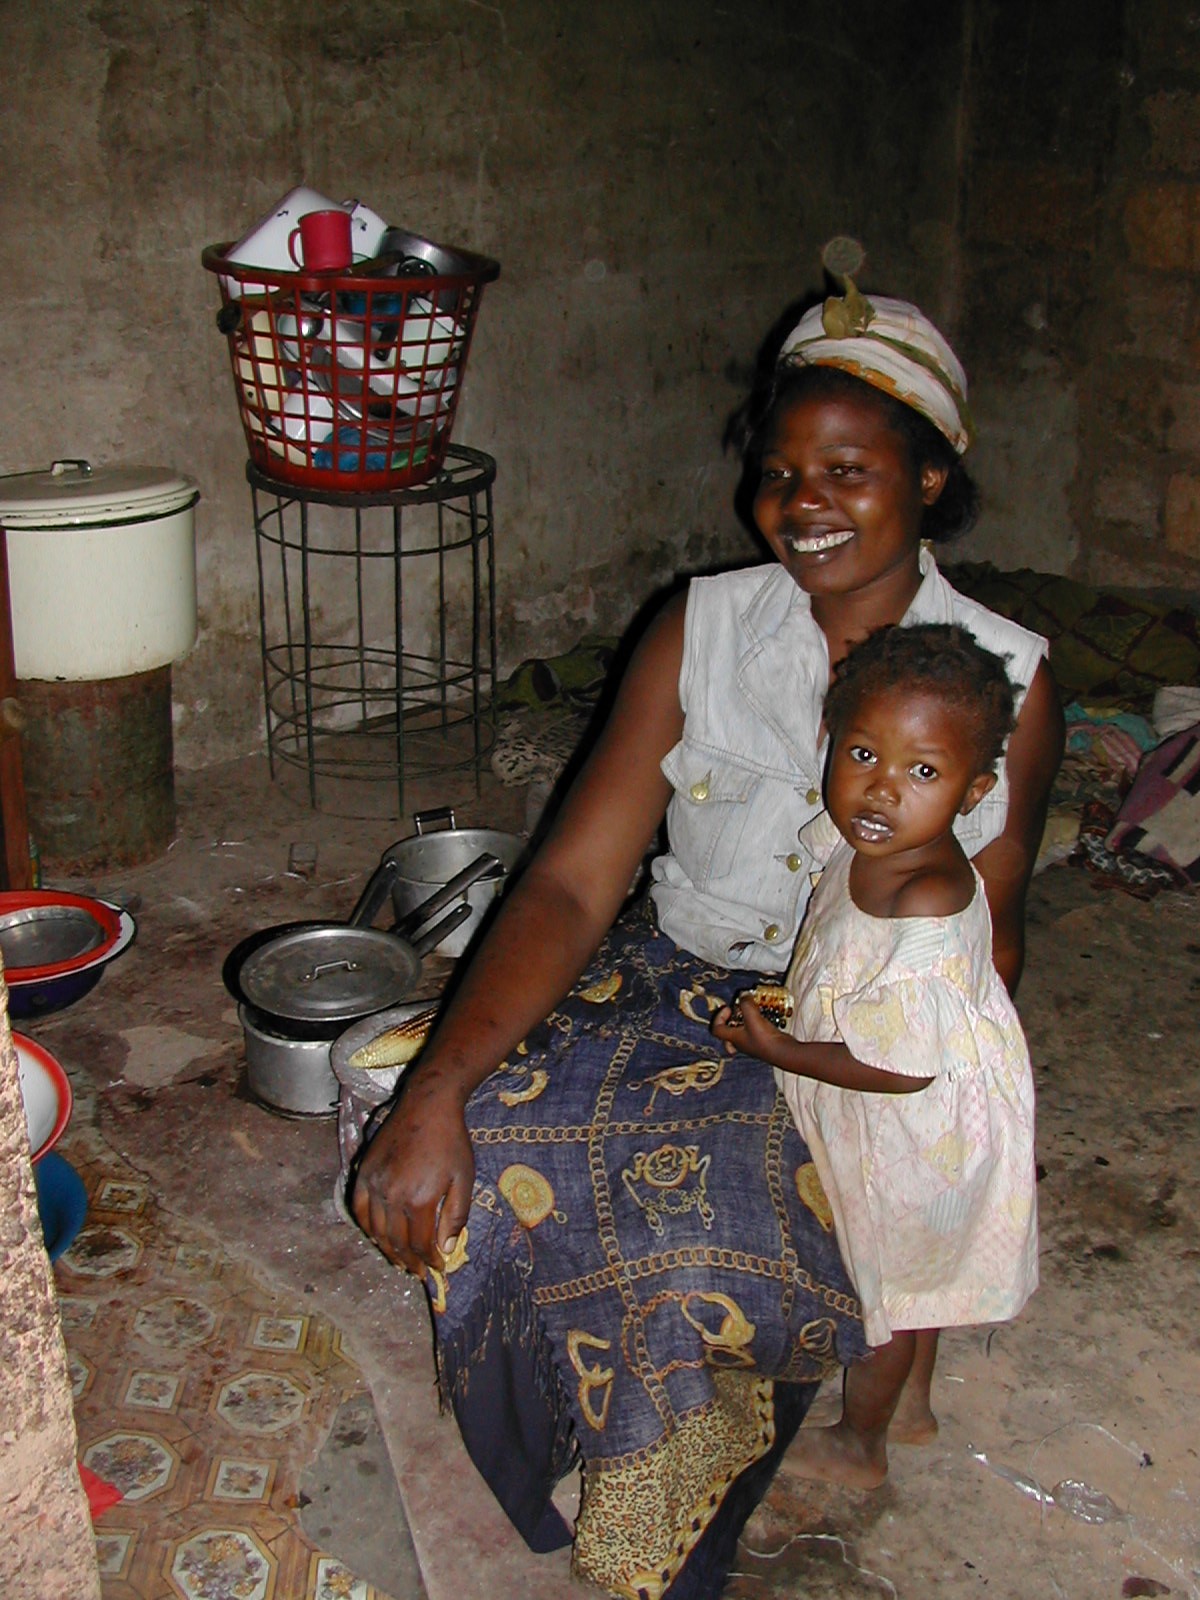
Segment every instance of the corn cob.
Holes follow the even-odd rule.
[[[349,1059],[349,1065],[358,1069],[366,1070],[390,1067],[407,1064],[420,1052],[432,1028],[438,1008],[434,1006],[415,1014],[381,1033],[367,1044],[359,1048]]]
[[[763,983],[741,993],[734,1000],[730,1021],[733,1026],[742,1026],[743,1019],[740,1010],[740,1001],[745,998],[752,1000],[766,1019],[781,1029],[786,1029],[794,1010],[794,1000],[789,991],[782,985]]]

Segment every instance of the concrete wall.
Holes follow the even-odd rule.
[[[964,155],[962,174],[963,354],[972,377],[981,437],[975,463],[989,509],[963,553],[1066,572],[1092,581],[1196,590],[1200,582],[1200,299],[1200,16],[1170,0],[1053,0],[1038,4],[984,0],[965,8]]]
[[[960,35],[958,5],[922,0],[919,40],[902,5],[765,0],[734,8],[698,0],[425,0],[409,5],[317,0],[99,0],[93,4],[0,5],[8,68],[0,121],[4,222],[0,245],[0,361],[7,401],[0,470],[40,467],[56,456],[168,463],[199,479],[201,640],[176,674],[178,761],[189,766],[259,747],[257,608],[245,460],[223,342],[215,330],[216,288],[198,264],[202,245],[237,235],[295,181],[364,199],[391,221],[497,257],[503,276],[486,293],[455,435],[496,455],[503,663],[625,623],[656,584],[684,569],[754,554],[729,505],[736,474],[718,441],[762,339],[787,302],[819,285],[818,248],[834,231],[854,231],[870,241],[873,279],[947,310],[951,303]]]
[[[1197,164],[1189,130],[1197,31],[1171,27],[1168,1],[951,0],[750,0],[738,8],[699,0],[422,0],[408,5],[348,0],[94,0],[2,1],[7,70],[1,118],[0,347],[6,405],[0,471],[42,466],[58,455],[172,464],[199,479],[200,641],[176,674],[177,761],[189,767],[259,747],[258,624],[245,457],[212,284],[197,259],[204,243],[235,237],[296,181],[364,199],[391,221],[498,258],[503,277],[486,291],[455,435],[496,455],[502,665],[624,624],[654,587],[678,572],[754,554],[729,505],[737,472],[718,444],[763,336],[789,302],[820,287],[818,248],[835,231],[858,234],[871,252],[864,284],[918,298],[963,345],[985,434],[977,464],[993,508],[967,554],[1160,579],[1194,576],[1196,396],[1183,365],[1196,262],[1175,241],[1178,218],[1192,218]],[[1111,419],[1137,351],[1129,433],[1113,455]],[[1134,27],[1125,10],[1152,13],[1157,31]]]

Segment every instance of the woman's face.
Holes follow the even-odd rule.
[[[923,509],[937,499],[945,483],[946,469],[930,465],[914,468],[907,441],[892,427],[882,406],[865,385],[862,394],[800,396],[779,408],[765,436],[761,478],[753,506],[756,522],[778,560],[810,595],[851,595],[886,584],[892,577],[915,578]]]

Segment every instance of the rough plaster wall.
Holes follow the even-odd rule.
[[[1092,576],[1110,575],[1117,582],[1183,585],[1200,595],[1200,387],[1196,380],[1200,343],[1200,13],[1169,0],[1127,0],[1122,9],[1111,184],[1106,197],[1096,299],[1081,408],[1082,466],[1075,507],[1090,544],[1085,569]]]
[[[236,236],[295,181],[365,199],[390,220],[499,258],[503,277],[486,292],[455,433],[496,456],[502,666],[596,630],[620,629],[654,588],[679,572],[755,554],[730,510],[736,472],[718,442],[766,331],[790,300],[820,287],[817,250],[832,232],[855,231],[870,245],[869,283],[916,297],[953,322],[956,307],[955,224],[961,7],[952,0],[922,0],[918,35],[910,8],[884,0],[757,0],[735,7],[695,0],[431,0],[395,6],[356,0],[93,0],[0,1],[8,70],[0,120],[4,226],[0,233],[0,354],[8,403],[0,471],[42,466],[56,455],[169,463],[199,479],[200,644],[175,674],[178,761],[187,767],[259,747],[257,604],[244,455],[223,344],[214,327],[217,293],[197,261],[203,244]]]
[[[55,1288],[42,1239],[17,1064],[7,1015],[8,995],[0,973],[0,1249],[0,1513],[0,1591],[7,1600],[42,1600],[70,1596],[72,1600],[99,1600],[100,1586],[88,1506],[76,1465],[76,1438],[71,1392]]]
[[[960,238],[964,304],[962,348],[972,380],[981,440],[972,460],[985,497],[985,514],[962,554],[1072,574],[1091,581],[1196,591],[1200,582],[1200,395],[1194,376],[1200,340],[1200,14],[1169,0],[970,0],[964,7],[964,149]]]
[[[1102,188],[1112,117],[1111,0],[1096,0],[1093,24],[1083,28],[1084,5],[1054,0],[1042,5],[976,0],[965,8],[963,200],[960,217],[964,284],[963,355],[970,374],[979,441],[971,460],[986,506],[978,529],[960,549],[964,556],[1066,572],[1077,554],[1078,534],[1069,495],[1078,470],[1078,385],[1086,338],[1086,294],[1096,220],[1079,215]]]

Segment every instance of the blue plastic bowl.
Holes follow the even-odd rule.
[[[55,1151],[50,1151],[33,1165],[39,1211],[47,1253],[52,1263],[71,1245],[81,1230],[87,1211],[87,1195],[83,1181],[69,1162]]]
[[[23,1019],[45,1015],[65,1008],[84,996],[99,983],[104,970],[104,961],[72,973],[25,982],[9,982],[9,1009],[11,1017]]]

